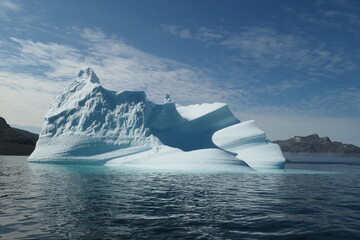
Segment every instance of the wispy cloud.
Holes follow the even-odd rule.
[[[30,74],[4,71],[0,71],[0,108],[1,116],[6,118],[9,123],[15,124],[21,126],[35,126],[40,127],[43,121],[43,117],[49,104],[60,89],[65,88],[66,83],[48,81],[46,78],[44,78]]]
[[[0,2],[0,20],[2,20],[9,21],[10,19],[9,14],[12,12],[17,12],[21,10],[22,8],[20,4],[14,2],[14,1],[7,0],[3,0],[1,1]]]
[[[307,82],[295,80],[283,80],[278,83],[274,84],[264,84],[254,89],[252,92],[257,93],[263,94],[265,93],[271,95],[278,95],[292,89],[300,88],[307,84],[305,83]]]
[[[298,105],[285,105],[277,106],[267,103],[257,106],[256,98],[262,96],[270,98],[280,96],[290,90],[299,89],[309,83],[296,79],[256,82],[252,84],[233,81],[220,81],[212,76],[211,71],[196,68],[171,60],[152,55],[130,46],[124,39],[108,35],[98,29],[88,29],[70,28],[66,34],[76,40],[75,45],[68,45],[52,42],[42,42],[14,37],[7,39],[1,38],[0,43],[0,111],[10,122],[20,126],[40,126],[47,107],[55,96],[60,91],[75,78],[79,69],[85,65],[91,65],[99,77],[104,87],[118,91],[127,90],[145,90],[151,100],[161,102],[165,93],[170,93],[173,99],[181,104],[221,101],[229,103],[231,108],[242,120],[246,120],[248,116],[260,120],[261,124],[266,121],[265,116],[274,117],[292,114],[315,115],[323,108],[331,110],[332,103],[341,108],[347,107],[359,110],[359,91],[346,89],[341,92],[329,92],[322,97],[311,96],[303,99],[299,99]],[[320,67],[327,68],[325,63],[332,64],[343,61],[343,56],[335,54],[325,48],[319,47],[313,48],[313,53],[306,49],[301,49],[301,39],[292,35],[281,34],[274,30],[261,28],[247,28],[241,33],[227,35],[221,31],[217,37],[204,38],[195,40],[215,43],[219,46],[237,52],[238,59],[245,61],[255,61],[269,68],[283,64],[295,58],[298,67],[307,66],[315,71]],[[278,123],[287,124],[284,119]],[[265,125],[264,130],[272,130]]]
[[[221,45],[222,45],[232,50],[238,50],[239,57],[243,62],[257,60],[255,61],[262,63],[263,66],[271,67],[276,66],[280,64],[292,54],[300,41],[296,36],[290,35],[281,34],[272,29],[264,28],[246,28],[240,33],[232,34],[225,39],[221,41]]]
[[[162,26],[162,30],[176,36],[187,39],[194,39],[200,41],[207,42],[213,40],[218,40],[223,38],[223,37],[222,33],[218,30],[211,29],[206,27],[202,27],[195,29],[184,28],[184,27],[172,25],[167,25],[163,24]]]
[[[309,107],[311,106],[315,106],[317,108],[311,107],[320,113],[327,114],[330,109],[336,109],[338,113],[345,115],[358,115],[360,118],[360,90],[356,88],[351,87],[344,89],[338,89],[329,91],[325,96],[321,96],[315,95],[308,98],[302,101],[301,100],[301,105]]]
[[[109,37],[99,29],[74,29],[69,34],[78,34],[78,38],[81,39],[82,47],[78,48],[62,44],[50,42],[38,42],[17,38],[11,38],[4,43],[8,48],[0,58],[0,67],[8,71],[0,71],[0,90],[5,93],[0,97],[8,99],[1,102],[9,102],[14,98],[18,99],[11,104],[21,105],[19,101],[24,101],[37,107],[38,112],[31,112],[32,108],[22,107],[21,114],[16,115],[19,119],[14,122],[18,125],[24,124],[21,119],[26,119],[26,125],[39,125],[42,121],[46,105],[50,104],[50,99],[67,84],[74,79],[79,69],[85,65],[92,66],[106,88],[119,91],[126,90],[145,90],[151,100],[161,102],[166,92],[170,93],[173,99],[181,104],[204,102],[225,101],[227,96],[235,95],[240,98],[243,94],[235,89],[224,89],[221,95],[215,81],[203,71],[178,62],[158,57],[144,52],[132,47],[116,37]],[[14,110],[8,108],[8,104],[1,104],[0,111],[5,114],[11,115]],[[28,118],[22,118],[28,114],[34,117]]]
[[[314,15],[309,13],[302,13],[297,15],[300,21],[311,24],[322,26],[339,30],[342,28],[342,24],[338,22],[332,22],[326,19],[321,19]]]
[[[130,46],[121,39],[113,38],[102,36],[102,31],[86,29],[81,34],[87,41],[88,47],[86,61],[90,63],[104,80],[104,85],[112,88],[121,90],[125,89],[132,90],[145,90],[151,98],[160,101],[167,92],[171,93],[175,99],[187,99],[188,102],[194,102],[198,101],[200,96],[206,101],[217,100],[221,99],[221,95],[214,98],[218,89],[214,86],[215,81],[203,71],[181,63],[167,59],[161,58],[144,52]]]
[[[297,17],[299,21],[311,25],[307,26],[310,28],[323,27],[334,31],[338,31],[340,35],[353,34],[356,38],[360,36],[359,26],[360,24],[360,18],[359,14],[360,8],[358,1],[346,0],[319,0],[315,2],[315,11],[305,11],[299,7],[298,9],[286,7],[285,6],[284,10],[288,15],[293,17]]]
[[[56,43],[49,43],[35,42],[30,40],[26,40],[15,38],[10,39],[15,43],[17,43],[16,50],[16,54],[12,54],[8,59],[5,64],[9,66],[24,66],[33,67],[35,70],[38,66],[42,69],[46,68],[44,74],[51,79],[55,80],[60,79],[66,79],[73,75],[80,67],[84,65],[84,58],[83,53],[73,47],[60,44]]]
[[[360,9],[360,7],[357,0],[317,0],[315,3],[315,5],[322,7],[332,7],[338,9],[346,10],[355,11]]]
[[[333,10],[325,10],[321,11],[322,15],[325,17],[331,18],[335,17],[340,17],[345,19],[351,23],[352,24],[360,24],[360,16],[357,14],[352,13],[343,11]]]
[[[325,44],[310,37],[304,37],[300,34],[290,33],[283,33],[270,28],[260,27],[244,27],[237,32],[227,32],[220,29],[212,29],[206,28],[207,34],[203,34],[205,28],[191,29],[184,28],[177,26],[169,26],[167,25],[163,27],[169,33],[182,38],[186,38],[209,43],[223,47],[235,55],[234,60],[244,64],[249,63],[262,65],[261,67],[270,69],[278,67],[287,68],[290,70],[299,70],[303,71],[307,74],[317,76],[337,73],[337,74],[359,70],[360,66],[354,59],[357,55],[346,53],[341,49],[329,47]],[[309,21],[316,21],[309,16],[302,16]],[[355,22],[355,16],[347,16],[352,17]],[[335,12],[330,13],[335,15]]]

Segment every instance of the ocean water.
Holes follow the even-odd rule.
[[[286,164],[286,171],[267,171],[252,173],[196,172],[155,171],[97,166],[60,165],[27,163],[25,157],[12,157],[0,156],[0,238],[5,239],[185,239],[360,239],[360,164]]]

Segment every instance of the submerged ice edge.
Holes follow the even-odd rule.
[[[266,175],[270,174],[289,175],[333,175],[344,174],[344,172],[338,171],[313,170],[301,169],[276,169],[256,168],[251,171],[247,169],[233,169],[203,168],[194,168],[190,169],[178,168],[157,168],[153,166],[145,165],[130,165],[132,164],[116,165],[91,164],[87,164],[76,162],[63,162],[58,161],[54,162],[29,162],[31,168],[38,168],[44,166],[51,166],[54,168],[61,167],[61,169],[72,169],[76,172],[88,174],[97,174],[99,170],[101,174],[104,171],[110,174],[124,173],[127,174],[159,173],[170,174],[253,174]],[[87,167],[86,169],[82,168],[85,166]]]
[[[54,100],[45,116],[45,120],[35,150],[28,159],[32,162],[77,162],[93,164],[121,165],[125,162],[152,164],[152,167],[163,168],[170,165],[180,168],[200,167],[205,169],[216,164],[218,168],[241,168],[250,171],[255,167],[283,168],[285,160],[277,145],[273,144],[266,138],[265,133],[256,126],[254,121],[240,123],[225,103],[201,104],[182,106],[175,103],[167,93],[163,104],[156,104],[147,99],[146,94],[142,91],[129,91],[115,92],[102,87],[99,79],[90,67],[85,67],[80,71],[76,80],[60,93]]]

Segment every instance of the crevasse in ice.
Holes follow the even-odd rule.
[[[200,169],[233,170],[250,171],[254,168],[280,168],[284,166],[285,160],[278,145],[272,143],[265,137],[265,133],[256,127],[254,121],[240,122],[224,103],[200,104],[185,106],[181,106],[172,101],[169,94],[166,94],[164,104],[157,104],[149,101],[143,91],[128,91],[116,92],[108,90],[102,87],[98,78],[90,67],[86,67],[80,70],[77,79],[58,95],[49,107],[35,150],[29,157],[29,161],[36,162],[74,163],[89,164],[104,164],[110,166],[130,166],[163,169]]]

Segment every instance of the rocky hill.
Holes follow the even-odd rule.
[[[0,117],[0,155],[30,155],[33,151],[35,147],[36,142],[38,139],[38,135],[19,129],[13,128],[9,126],[4,118]]]
[[[334,141],[334,142],[329,139],[329,137],[319,137],[316,133],[305,137],[298,136],[285,140],[278,140],[273,142],[279,144],[283,152],[296,152],[319,153],[339,153],[360,154],[360,148],[354,145],[350,144],[345,144],[340,142]]]

